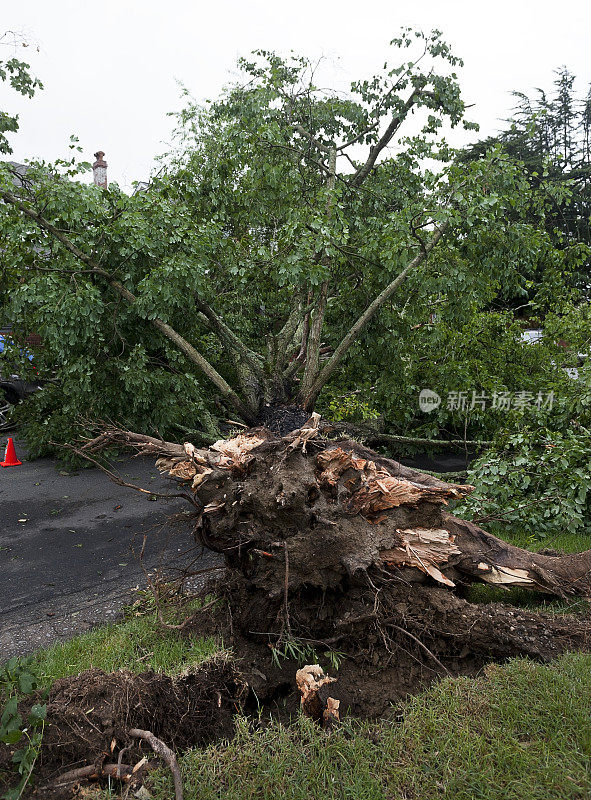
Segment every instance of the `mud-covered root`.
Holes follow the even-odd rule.
[[[196,503],[193,534],[204,545],[224,555],[228,570],[214,591],[231,618],[227,629],[238,655],[257,653],[246,679],[268,672],[269,645],[279,653],[285,641],[295,641],[310,662],[318,660],[323,650],[335,648],[348,660],[356,659],[355,694],[348,696],[340,669],[339,694],[343,709],[354,705],[355,713],[370,714],[377,704],[359,700],[365,692],[366,667],[387,670],[393,663],[404,663],[393,675],[397,695],[417,688],[415,669],[432,675],[468,673],[488,662],[523,655],[546,661],[567,649],[588,649],[591,620],[571,617],[560,619],[501,606],[473,605],[458,597],[457,590],[477,581],[503,587],[518,586],[563,597],[591,597],[591,551],[567,555],[534,553],[509,545],[472,523],[450,515],[448,505],[466,496],[473,487],[447,483],[385,458],[354,441],[329,439],[330,431],[314,418],[282,438],[261,427],[206,448],[164,442],[119,430],[87,446],[92,449],[113,440],[157,456],[159,469],[184,486]],[[293,673],[278,680],[292,686]],[[273,680],[267,693],[272,698]]]
[[[41,788],[42,792],[55,795],[67,790],[83,780],[98,780],[106,777],[137,788],[142,783],[143,775],[140,771],[147,763],[145,756],[132,767],[122,763],[122,755],[132,748],[128,746],[121,749],[116,763],[99,763],[67,771]],[[183,800],[183,793],[181,773],[175,753],[161,740],[150,731],[131,728],[128,732],[129,737],[140,739],[147,742],[156,755],[161,757],[172,773],[175,791],[175,800]],[[111,750],[115,749],[116,739],[111,742]]]
[[[146,759],[142,759],[133,769],[130,765],[115,763],[94,764],[67,771],[49,783],[39,787],[36,793],[39,796],[51,796],[55,800],[59,797],[70,797],[75,785],[83,781],[94,781],[106,778],[134,788],[140,787],[143,779],[142,767],[145,767]]]

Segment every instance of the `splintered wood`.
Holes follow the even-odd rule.
[[[380,557],[391,567],[398,567],[407,566],[414,567],[431,576],[437,581],[451,587],[455,587],[454,583],[441,572],[438,566],[448,561],[450,556],[462,553],[454,542],[455,537],[446,530],[442,529],[408,529],[396,531],[400,537],[400,547],[380,551]]]
[[[185,459],[177,457],[169,458],[165,457],[157,459],[156,466],[162,472],[166,472],[172,477],[182,481],[192,480],[191,489],[196,490],[216,469],[222,469],[237,473],[243,472],[252,460],[250,452],[265,441],[265,436],[249,434],[241,434],[232,439],[216,441],[208,451],[197,450],[191,443],[185,442],[183,446],[186,454]]]
[[[427,486],[402,478],[395,477],[385,469],[377,466],[374,461],[364,459],[340,447],[335,447],[324,451],[316,457],[316,463],[319,468],[318,484],[326,488],[342,487],[350,493],[347,505],[348,510],[353,513],[359,513],[369,518],[374,518],[384,511],[404,504],[416,507],[419,503],[424,502],[446,505],[449,499],[464,497],[474,489],[470,486],[449,484],[441,487]]]
[[[305,666],[296,672],[296,684],[301,695],[301,708],[304,715],[319,723],[327,729],[340,720],[339,711],[340,701],[329,696],[325,687],[338,679],[326,675],[318,664]]]
[[[304,426],[297,431],[297,434],[289,446],[289,450],[293,450],[301,446],[303,454],[306,453],[307,443],[312,439],[316,438],[319,432],[320,416],[317,412],[313,412],[311,416]]]
[[[499,566],[495,567],[481,561],[478,565],[478,570],[482,573],[480,577],[485,582],[490,584],[504,587],[508,587],[514,585],[528,587],[535,587],[535,583],[529,571],[522,569],[514,569],[507,567]]]

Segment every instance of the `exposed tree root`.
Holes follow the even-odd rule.
[[[307,665],[298,670],[295,677],[297,686],[301,696],[301,705],[302,713],[326,728],[332,727],[340,720],[339,713],[340,701],[330,696],[329,684],[334,683],[336,679],[326,675],[319,665]]]
[[[241,572],[262,589],[272,593],[283,587],[286,558],[290,565],[290,591],[304,585],[327,589],[345,579],[358,581],[362,573],[375,573],[374,582],[383,578],[425,582],[428,577],[453,589],[456,581],[479,581],[499,586],[520,586],[560,596],[591,596],[591,552],[565,555],[541,555],[509,545],[473,524],[445,512],[448,502],[466,496],[473,487],[445,482],[382,457],[352,441],[330,441],[322,437],[316,414],[301,428],[280,439],[265,429],[254,429],[229,440],[221,440],[208,449],[198,449],[189,443],[178,445],[121,430],[109,430],[82,448],[89,453],[110,443],[130,445],[142,453],[157,456],[159,468],[191,489],[201,507],[196,532],[206,546],[225,554],[228,566]]]
[[[218,620],[227,642],[233,642],[243,672],[259,698],[272,699],[279,687],[292,686],[293,654],[299,652],[303,660],[331,649],[345,658],[338,675],[341,706],[362,714],[381,713],[388,705],[437,675],[472,673],[488,662],[519,655],[547,661],[566,649],[588,649],[591,623],[587,618],[526,612],[499,604],[474,606],[457,595],[454,588],[477,581],[503,587],[519,586],[561,597],[591,595],[591,551],[570,555],[535,554],[510,545],[447,511],[448,504],[467,495],[473,487],[447,483],[382,457],[352,440],[331,440],[316,414],[301,427],[282,437],[262,428],[249,430],[204,450],[113,429],[85,446],[91,451],[108,443],[124,444],[158,457],[157,466],[192,492],[199,508],[195,516],[194,535],[199,542],[223,554],[229,571],[212,589],[224,601],[226,620]],[[197,616],[184,632],[201,631],[213,621],[210,614]],[[284,670],[271,661],[276,660],[286,658]]]
[[[134,773],[132,766],[117,764],[95,764],[68,771],[60,776],[52,782],[41,787],[42,792],[54,791],[69,786],[82,780],[97,780],[106,777],[119,780],[127,784],[130,781]]]
[[[56,683],[49,698],[46,730],[38,762],[40,777],[47,782],[113,774],[126,782],[142,754],[129,740],[130,735],[147,741],[165,760],[174,774],[177,800],[181,798],[180,776],[172,748],[178,750],[231,735],[233,714],[241,705],[247,680],[251,691],[249,703],[281,704],[290,712],[301,706],[292,679],[301,663],[327,662],[298,680],[303,710],[328,729],[337,722],[339,710],[369,717],[389,713],[396,702],[440,675],[474,674],[486,663],[520,655],[547,662],[565,650],[587,650],[591,641],[591,620],[585,616],[534,613],[500,604],[474,605],[459,597],[454,588],[477,580],[499,586],[520,586],[562,597],[591,595],[591,551],[572,555],[539,555],[508,545],[483,530],[446,512],[447,505],[471,490],[401,466],[353,442],[323,439],[319,419],[314,415],[304,426],[281,438],[265,429],[253,429],[203,450],[113,429],[85,446],[90,452],[110,443],[126,444],[158,458],[158,466],[192,493],[195,508],[194,535],[198,541],[224,555],[227,571],[209,588],[221,602],[201,610],[178,630],[184,636],[220,631],[237,656],[236,666],[223,659],[177,679],[151,673],[139,676],[123,672],[108,675],[97,670]],[[326,672],[338,670],[338,691],[329,693]],[[0,767],[11,758],[10,748],[0,744]]]
[[[172,747],[178,751],[193,746],[202,746],[234,734],[234,716],[242,707],[246,691],[245,683],[229,658],[221,656],[177,677],[149,672],[138,675],[123,671],[108,674],[95,668],[79,675],[58,680],[51,688],[47,701],[47,716],[43,739],[36,767],[36,797],[58,798],[60,788],[85,779],[115,778],[125,784],[142,782],[146,759],[136,740],[144,740],[168,765],[174,776],[177,800],[181,800],[180,775]],[[14,748],[0,743],[0,794],[5,787],[1,783]],[[24,701],[19,710],[24,716],[29,710]],[[37,700],[31,697],[29,705]]]
[[[135,728],[129,729],[129,735],[134,738],[138,738],[147,742],[154,752],[163,759],[171,771],[173,776],[175,791],[175,800],[183,800],[183,796],[182,781],[180,771],[176,757],[173,751],[161,740],[154,736],[153,732]]]

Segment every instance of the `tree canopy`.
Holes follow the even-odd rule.
[[[521,91],[513,91],[516,105],[505,129],[497,137],[489,137],[468,148],[464,156],[468,159],[479,158],[493,146],[500,145],[511,158],[522,163],[528,174],[532,185],[538,188],[550,185],[563,191],[554,193],[553,203],[546,209],[545,226],[557,246],[565,248],[583,244],[588,248],[591,243],[591,85],[582,96],[575,92],[575,76],[564,66],[555,71],[556,77],[551,91],[538,88],[533,97]],[[588,295],[591,282],[591,260],[587,256],[572,276],[575,284]]]
[[[290,403],[307,411],[339,392],[362,388],[402,428],[412,420],[420,380],[452,379],[456,355],[470,340],[457,335],[479,329],[478,316],[506,291],[529,296],[536,275],[535,302],[542,308],[562,297],[571,302],[564,279],[585,257],[571,248],[557,248],[545,224],[563,189],[543,180],[533,186],[527,171],[496,146],[463,163],[444,140],[445,125],[476,127],[466,120],[455,68],[461,64],[437,31],[427,34],[406,30],[391,45],[399,61],[369,79],[354,81],[348,94],[315,86],[315,66],[305,58],[260,51],[239,62],[242,77],[216,100],[202,106],[189,99],[178,117],[175,145],[147,190],[128,196],[113,183],[106,191],[77,182],[72,163],[32,164],[18,186],[9,167],[1,169],[0,214],[3,269],[19,276],[5,310],[22,330],[36,330],[44,340],[37,363],[57,373],[61,382],[38,396],[30,431],[39,443],[70,437],[80,417],[110,419],[144,430],[199,429],[206,439],[217,434],[216,419],[238,416],[248,424],[264,418],[268,406]],[[485,337],[473,372],[476,379],[490,361]],[[455,424],[444,408],[430,419],[431,428]],[[548,358],[543,369],[557,371]]]

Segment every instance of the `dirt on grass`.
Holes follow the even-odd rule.
[[[395,715],[400,702],[443,676],[477,675],[485,665],[520,656],[547,663],[566,651],[589,651],[591,647],[591,619],[587,610],[574,614],[548,614],[524,610],[499,603],[481,605],[470,603],[445,589],[434,586],[396,584],[379,588],[350,587],[347,592],[326,590],[320,603],[315,592],[302,591],[288,600],[289,627],[298,635],[285,634],[285,605],[275,600],[276,623],[271,627],[269,601],[261,603],[261,594],[235,575],[230,580],[227,576],[208,588],[227,598],[213,613],[196,611],[184,635],[219,635],[233,651],[238,669],[249,687],[246,711],[266,707],[285,721],[299,709],[300,697],[294,682],[295,671],[304,663],[320,663],[325,672],[338,678],[331,693],[340,700],[342,713],[369,718]]]
[[[121,764],[133,766],[152,751],[129,736],[129,729],[136,728],[150,731],[177,752],[193,746],[202,746],[233,735],[233,719],[245,699],[246,686],[232,662],[227,657],[217,657],[184,674],[173,677],[152,671],[136,674],[126,671],[107,673],[99,669],[88,670],[78,675],[61,679],[54,683],[47,699],[47,715],[41,748],[35,768],[35,797],[71,797],[72,785],[61,788],[55,784],[64,773],[88,765],[97,765],[98,772],[109,763],[117,764],[120,752],[125,749]],[[0,774],[9,767],[12,751],[10,747],[0,744]],[[32,700],[18,708],[24,717]]]
[[[96,668],[54,683],[47,700],[47,721],[31,796],[54,799],[72,797],[73,784],[59,786],[54,782],[67,771],[94,764],[99,776],[120,760],[131,769],[152,751],[129,736],[130,728],[148,729],[176,752],[233,737],[235,713],[246,712],[260,725],[260,713],[287,721],[299,710],[300,697],[295,684],[295,672],[304,663],[320,663],[326,673],[338,678],[331,686],[331,695],[340,701],[341,714],[372,718],[398,715],[402,701],[445,675],[477,675],[486,663],[503,661],[518,654],[546,663],[566,650],[590,650],[591,622],[586,614],[553,615],[530,612],[500,604],[474,605],[441,587],[407,584],[390,586],[326,590],[322,602],[304,590],[289,598],[289,624],[299,635],[275,634],[285,620],[285,607],[276,597],[272,604],[276,618],[275,633],[268,631],[271,608],[243,577],[227,574],[202,592],[216,591],[221,601],[195,612],[181,632],[188,637],[218,635],[233,652],[233,658],[218,657],[176,678],[157,673],[105,672]],[[0,743],[0,775],[9,765],[12,749]],[[145,766],[132,779],[138,786],[145,778]]]

